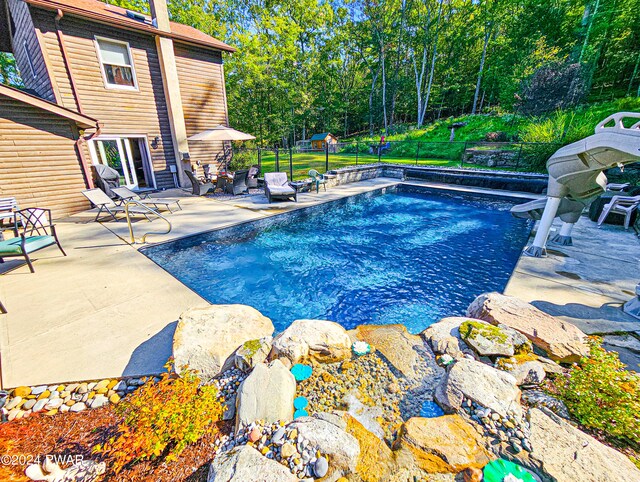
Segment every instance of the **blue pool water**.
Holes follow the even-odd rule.
[[[401,186],[395,190],[365,194],[148,248],[142,252],[213,304],[239,303],[251,305],[272,319],[277,331],[283,330],[295,319],[310,318],[335,320],[348,329],[364,323],[377,324],[404,323],[411,332],[417,333],[442,317],[463,314],[469,303],[481,292],[504,289],[531,229],[530,222],[512,217],[507,210],[515,203],[506,199],[448,192],[419,190]]]

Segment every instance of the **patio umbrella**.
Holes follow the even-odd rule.
[[[197,141],[239,141],[256,139],[255,137],[249,134],[241,132],[232,128],[222,125],[221,125],[194,135],[189,137],[188,140]]]
[[[218,126],[189,137],[188,140],[195,141],[242,141],[255,139],[255,137],[251,135],[223,125],[218,125]],[[224,169],[226,172],[228,161],[229,153],[225,144],[224,153]]]

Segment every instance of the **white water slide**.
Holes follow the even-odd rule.
[[[558,216],[564,222],[559,233],[551,240],[556,244],[571,245],[571,231],[584,209],[606,189],[607,179],[603,172],[607,169],[639,161],[640,157],[640,120],[629,127],[624,126],[625,119],[640,119],[640,113],[620,112],[606,118],[597,125],[594,134],[590,136],[561,148],[546,161],[549,178],[546,198],[514,206],[510,212],[517,217],[540,220],[538,228],[533,244],[524,250],[526,255],[540,257],[545,253],[546,243],[553,220]]]

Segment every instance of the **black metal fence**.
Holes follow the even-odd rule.
[[[392,141],[383,144],[373,142],[357,141],[328,144],[325,149],[317,150],[303,147],[279,148],[234,149],[229,168],[233,170],[254,165],[259,166],[261,173],[283,171],[288,172],[291,179],[302,179],[308,177],[309,170],[314,169],[322,173],[334,169],[344,167],[378,163],[387,163],[441,167],[474,168],[534,172],[545,172],[546,160],[562,145],[549,143],[470,142],[456,141],[452,142]]]

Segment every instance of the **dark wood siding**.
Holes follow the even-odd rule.
[[[34,91],[38,96],[51,101],[56,101],[52,85],[47,68],[43,52],[38,40],[38,36],[33,23],[28,5],[20,0],[8,0],[9,11],[16,29],[12,41],[13,52],[25,87]],[[32,61],[33,71],[27,55],[27,48]]]
[[[13,196],[17,198],[20,207],[40,207],[52,209],[53,217],[59,217],[90,208],[89,204],[80,192],[86,188],[82,167],[75,148],[77,133],[75,126],[71,121],[31,106],[0,95],[0,197]]]
[[[176,43],[174,45],[180,90],[185,118],[187,135],[190,136],[219,125],[227,123],[227,107],[224,86],[224,77],[221,52],[207,51]],[[214,164],[219,162],[222,149],[222,142],[189,141],[189,150],[192,161],[199,161],[203,164]]]
[[[173,179],[169,169],[169,164],[175,164],[175,159],[166,102],[155,41],[151,36],[114,28],[84,19],[66,16],[58,23],[63,34],[71,70],[78,92],[83,114],[98,119],[102,125],[101,133],[105,135],[132,136],[147,136],[149,146],[157,135],[161,140],[157,146],[150,149],[157,187],[173,187]],[[138,91],[111,89],[105,87],[94,40],[95,36],[129,42],[138,84]],[[41,30],[51,66],[61,97],[61,104],[70,109],[78,110],[64,62],[54,24],[54,13],[38,9],[32,9],[35,25]]]

